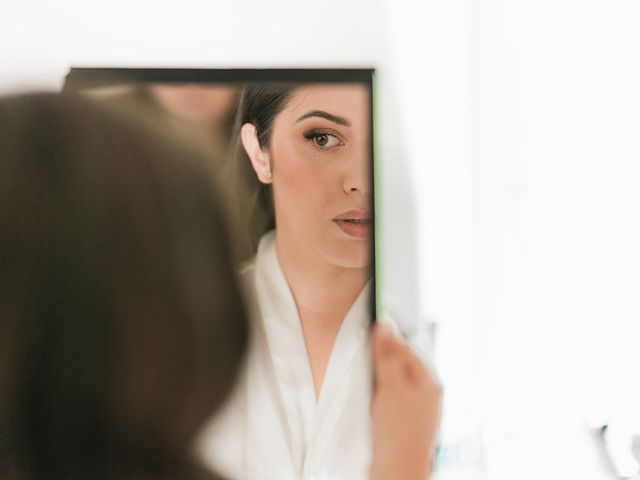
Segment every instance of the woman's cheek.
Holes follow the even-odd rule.
[[[304,152],[296,151],[289,151],[287,154],[280,157],[276,157],[278,165],[278,175],[283,187],[292,194],[297,196],[298,200],[308,199],[323,191],[328,182],[329,173],[323,164],[321,159],[312,158]]]

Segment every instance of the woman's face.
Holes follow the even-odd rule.
[[[304,86],[295,90],[285,108],[274,120],[270,150],[277,235],[288,236],[287,245],[295,244],[333,264],[349,268],[360,268],[368,265],[371,229],[370,184],[369,90],[366,86],[354,84]]]
[[[294,90],[284,109],[274,119],[270,147],[265,152],[270,163],[276,219],[277,236],[283,240],[282,245],[295,245],[329,263],[346,268],[363,268],[370,264],[371,203],[369,90],[367,86],[355,84],[306,85]]]

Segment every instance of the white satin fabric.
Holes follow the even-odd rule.
[[[371,452],[370,428],[371,370],[368,342],[369,307],[369,283],[363,290],[344,319],[333,348],[319,395],[317,399],[301,326],[292,295],[277,259],[274,231],[262,237],[254,262],[243,269],[240,274],[252,312],[253,338],[246,367],[231,398],[223,410],[204,430],[197,444],[198,455],[207,465],[231,479],[272,479],[276,480],[299,479],[345,479],[354,480],[367,478]]]

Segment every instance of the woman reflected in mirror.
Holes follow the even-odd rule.
[[[229,183],[230,188],[255,192],[240,220],[246,222],[246,236],[257,240],[257,254],[240,268],[240,275],[252,313],[254,333],[249,360],[239,387],[226,409],[202,437],[203,458],[223,467],[223,473],[242,478],[367,478],[371,462],[371,354],[369,346],[371,291],[372,202],[370,88],[364,84],[281,84],[265,83],[246,86],[240,96],[236,125],[238,141],[237,174]]]

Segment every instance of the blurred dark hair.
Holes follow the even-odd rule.
[[[53,95],[34,95],[0,99],[0,452],[0,478],[204,478],[205,474],[189,462],[191,442],[201,425],[225,399],[234,382],[246,350],[248,335],[246,319],[230,262],[226,232],[209,179],[198,156],[166,138],[151,135],[134,122],[106,112],[90,101]]]
[[[274,119],[285,107],[295,89],[299,87],[299,84],[265,82],[248,84],[241,91],[236,114],[234,140],[235,148],[233,167],[231,171],[232,181],[228,184],[238,187],[237,204],[239,210],[237,217],[241,220],[240,231],[240,238],[249,245],[249,251],[255,252],[260,237],[267,231],[275,228],[275,218],[272,199],[271,186],[263,184],[258,180],[241,142],[240,131],[244,124],[251,123],[255,126],[259,143],[262,148],[270,147]]]

